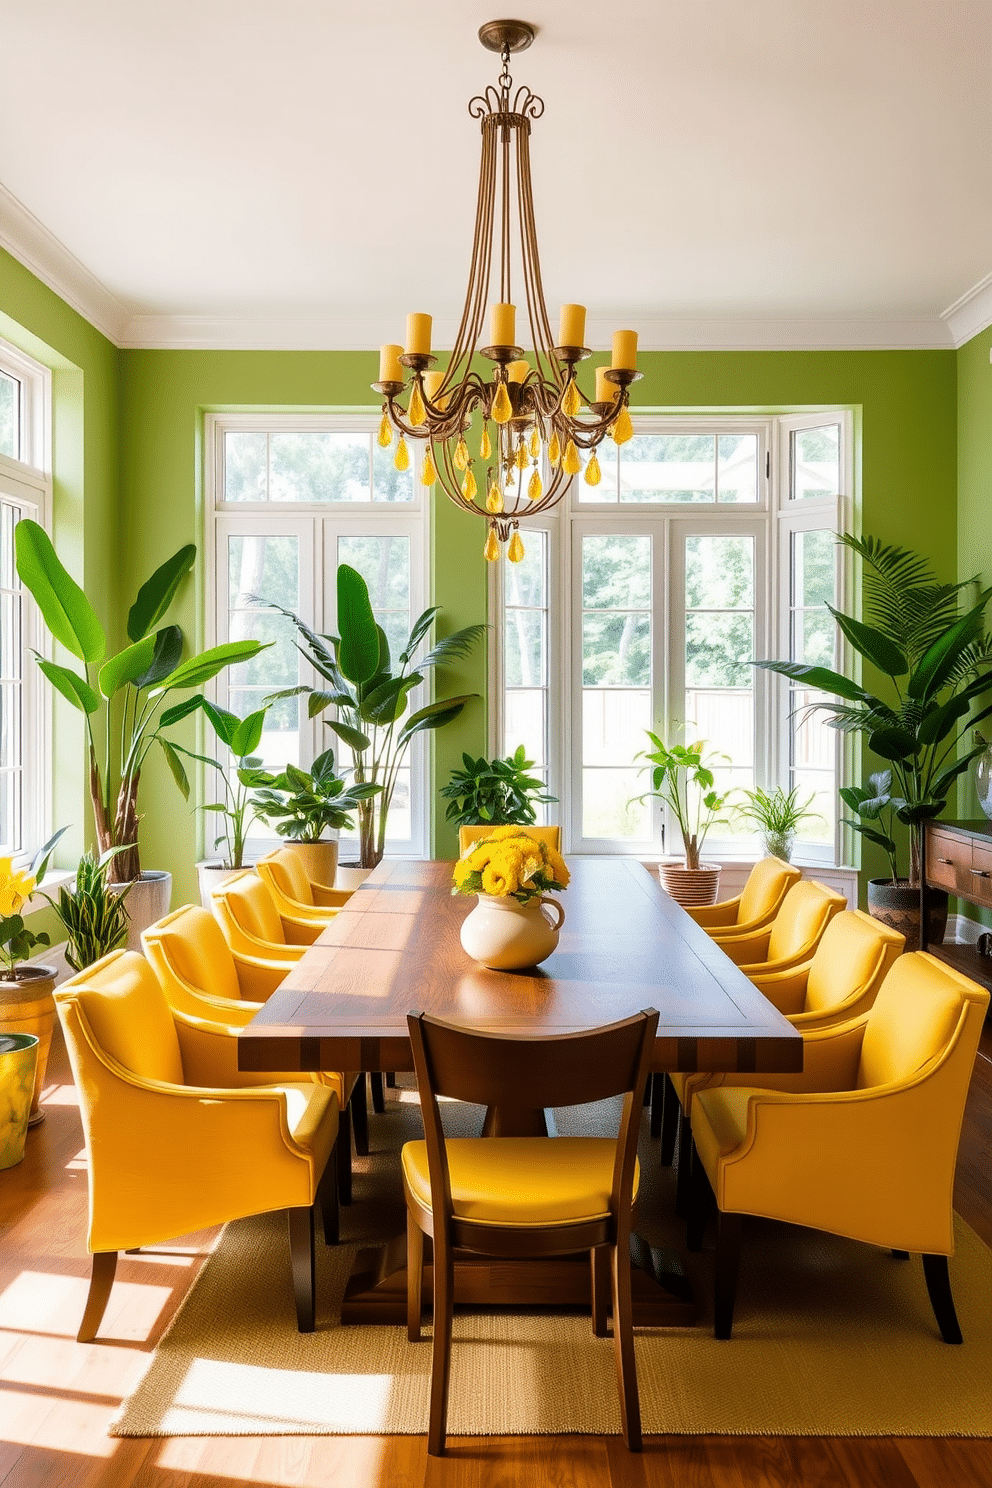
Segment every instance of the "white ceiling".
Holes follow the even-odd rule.
[[[430,310],[439,321],[439,343],[460,314],[473,226],[479,134],[465,104],[496,77],[500,62],[477,43],[478,25],[504,12],[492,0],[9,0],[0,0],[0,241],[124,345],[370,346],[400,337],[406,309]],[[992,320],[992,6],[982,0],[600,0],[521,0],[520,14],[540,28],[534,47],[513,60],[514,78],[531,85],[547,105],[531,136],[536,207],[548,303],[586,302],[599,341],[618,323],[640,328],[644,345],[952,345]]]

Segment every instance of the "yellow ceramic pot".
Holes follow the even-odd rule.
[[[11,1167],[23,1160],[26,1135],[33,1096],[38,1058],[39,1041],[36,1036],[26,1033],[12,1033],[0,1032],[0,1171]]]
[[[53,967],[41,965],[21,965],[17,969],[15,982],[0,980],[0,1033],[27,1033],[35,1036],[38,1042],[37,1063],[30,1113],[30,1125],[36,1125],[45,1118],[39,1103],[44,1084],[55,1019],[54,989],[57,973]]]

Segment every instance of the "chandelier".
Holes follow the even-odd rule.
[[[480,42],[503,59],[498,83],[470,101],[469,114],[481,121],[482,151],[472,258],[463,314],[447,366],[440,370],[431,351],[432,316],[418,312],[407,316],[406,344],[381,347],[379,380],[371,385],[383,398],[379,445],[387,449],[398,435],[393,461],[401,471],[411,467],[407,438],[426,441],[420,479],[428,488],[438,483],[456,505],[488,520],[485,558],[497,561],[505,543],[508,560],[518,562],[525,556],[519,522],[558,503],[581,471],[591,487],[602,479],[596,449],[608,433],[619,445],[632,436],[627,389],[641,375],[636,369],[637,333],[621,329],[613,335],[612,366],[596,368],[594,398],[584,396],[576,379],[578,365],[592,354],[585,346],[585,306],[562,305],[557,344],[552,336],[542,281],[534,212],[529,149],[530,121],[543,115],[544,101],[522,85],[511,98],[510,55],[531,45],[536,29],[524,21],[500,20],[480,27]],[[519,236],[521,282],[529,328],[528,349],[518,344],[511,278],[514,204]],[[498,242],[499,300],[490,302],[490,281]],[[493,363],[491,376],[479,374],[477,357]]]

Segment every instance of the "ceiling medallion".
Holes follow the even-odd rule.
[[[592,354],[584,345],[586,308],[575,304],[562,305],[557,342],[552,337],[542,282],[534,211],[529,149],[530,122],[543,114],[544,102],[523,84],[511,97],[510,54],[530,46],[536,31],[526,22],[505,20],[486,23],[478,33],[483,45],[502,56],[499,80],[469,102],[469,115],[481,121],[482,149],[476,221],[469,281],[461,321],[447,366],[440,370],[431,351],[431,315],[416,312],[407,316],[406,344],[381,347],[379,380],[371,385],[384,399],[378,443],[385,448],[398,436],[394,457],[398,469],[410,468],[408,438],[428,441],[420,472],[425,487],[439,483],[456,506],[487,518],[486,559],[497,560],[505,543],[507,559],[516,563],[525,555],[518,524],[560,501],[579,472],[592,487],[602,478],[595,450],[608,433],[619,444],[632,437],[627,389],[641,374],[636,370],[637,332],[619,329],[613,337],[612,366],[596,370],[594,399],[588,400],[576,384],[577,365]],[[519,267],[529,329],[528,348],[517,344],[516,311],[511,289],[511,248],[514,216],[519,237]],[[499,300],[490,302],[490,279],[498,242]],[[491,377],[475,369],[476,356],[493,363]],[[542,452],[547,458],[547,481],[542,474]]]

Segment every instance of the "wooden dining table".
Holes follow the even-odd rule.
[[[451,862],[384,860],[334,918],[239,1036],[239,1066],[249,1071],[411,1071],[414,1063],[405,1019],[411,1010],[502,1034],[555,1035],[586,1030],[652,1007],[660,1013],[652,1060],[653,1071],[792,1072],[802,1070],[803,1038],[639,863],[623,858],[571,859],[572,882],[562,901],[567,914],[556,951],[541,966],[520,971],[492,971],[469,959],[459,940],[460,925],[476,899],[451,895]],[[456,1302],[475,1305],[537,1303],[555,1306],[589,1304],[588,1256],[505,1263],[465,1254],[456,1265]],[[346,1292],[341,1322],[405,1322],[406,1310],[404,1237],[359,1254]],[[654,1251],[636,1237],[632,1245],[635,1322],[656,1326],[691,1323],[698,1313],[678,1256]],[[484,1127],[489,1134],[531,1135],[547,1130],[545,1113],[514,1107],[511,1094],[506,1104],[488,1113]],[[425,1267],[425,1294],[430,1305],[430,1267]]]

